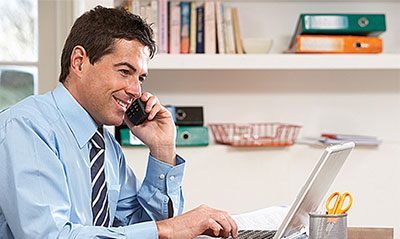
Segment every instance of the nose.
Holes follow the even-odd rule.
[[[134,97],[135,98],[139,98],[141,95],[141,81],[136,77],[134,77],[134,78],[130,80],[127,87],[126,88],[126,93]]]

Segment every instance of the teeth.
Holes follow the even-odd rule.
[[[126,111],[127,105],[128,104],[126,104],[121,101],[117,99],[116,100]]]

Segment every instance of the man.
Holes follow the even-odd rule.
[[[140,18],[124,10],[96,7],[76,20],[67,39],[62,53],[60,83],[54,91],[43,95],[30,97],[0,113],[0,202],[0,238],[153,238],[192,238],[202,234],[227,237],[231,235],[237,236],[237,225],[228,213],[213,209],[203,205],[182,215],[183,201],[181,186],[185,161],[175,153],[175,128],[171,115],[160,103],[156,97],[147,92],[141,93],[141,82],[146,79],[148,60],[156,53],[151,28]],[[150,152],[146,177],[142,184],[127,165],[121,148],[103,125],[120,125],[131,102],[138,98],[146,103],[147,121],[137,127],[127,122],[132,132],[148,146]]]

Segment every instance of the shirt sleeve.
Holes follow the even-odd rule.
[[[63,163],[58,159],[57,143],[53,134],[29,120],[19,119],[13,119],[0,126],[0,159],[1,166],[0,171],[0,220],[3,214],[6,221],[0,221],[0,227],[7,226],[13,238],[111,238],[154,239],[158,238],[157,228],[155,222],[151,221],[123,227],[113,227],[107,228],[73,223],[70,219],[70,213],[71,204],[66,175],[64,171]]]
[[[174,216],[181,214],[183,210],[184,202],[182,190],[182,183],[185,165],[185,161],[178,155],[176,157],[176,167],[160,161],[149,155],[147,168],[145,178],[142,183],[137,179],[130,168],[126,164],[124,156],[122,156],[120,172],[121,178],[121,189],[113,226],[122,226],[150,220],[158,221],[163,220],[168,218],[168,202],[171,200],[173,207]]]

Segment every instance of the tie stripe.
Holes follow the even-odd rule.
[[[92,147],[90,151],[91,174],[92,186],[92,206],[93,224],[96,226],[101,226],[108,227],[109,225],[108,199],[107,186],[105,178],[104,165],[104,159],[105,145],[104,138],[102,134],[102,129],[100,126],[91,139]]]
[[[91,168],[95,163],[96,161],[104,152],[103,148],[102,150],[101,148],[91,161]]]

